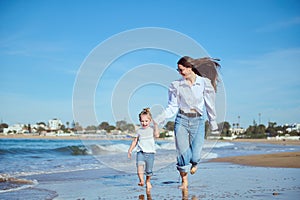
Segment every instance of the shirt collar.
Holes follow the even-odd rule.
[[[200,85],[201,81],[201,80],[200,76],[196,75],[196,80],[194,84],[195,85]],[[188,85],[186,80],[182,77],[181,78],[179,81],[180,81],[180,85]]]

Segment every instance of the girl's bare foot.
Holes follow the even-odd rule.
[[[142,182],[138,183],[139,186],[143,187],[144,186],[144,182]]]

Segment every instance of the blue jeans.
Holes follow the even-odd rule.
[[[205,128],[204,124],[204,120],[202,116],[196,117],[188,117],[179,113],[178,113],[175,120],[175,125],[174,129],[177,154],[177,167],[178,171],[183,172],[188,172],[190,169],[190,165],[197,165],[200,161],[202,147],[204,143]]]
[[[153,171],[154,157],[154,153],[137,152],[136,161],[137,168],[140,165],[145,165],[145,172],[146,176],[152,176],[153,174],[152,169]]]

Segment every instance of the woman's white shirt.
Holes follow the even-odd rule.
[[[157,117],[156,120],[157,123],[162,123],[166,118],[170,118],[177,114],[178,110],[180,109],[187,113],[191,112],[191,109],[195,110],[202,115],[204,114],[204,105],[206,108],[207,114],[210,124],[212,130],[218,129],[216,120],[215,99],[215,91],[209,79],[204,77],[196,76],[196,80],[192,86],[189,86],[188,82],[183,78],[172,82],[169,88],[168,95],[168,105],[162,114]]]

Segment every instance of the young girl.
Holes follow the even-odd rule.
[[[151,190],[152,186],[150,182],[150,179],[153,173],[152,171],[153,167],[155,150],[155,146],[154,137],[159,137],[159,133],[157,124],[153,122],[153,127],[149,125],[152,121],[152,116],[149,108],[145,108],[139,115],[139,119],[141,127],[137,130],[136,137],[134,138],[128,151],[128,158],[131,158],[132,151],[137,145],[137,155],[136,157],[137,173],[140,182],[137,184],[140,186],[144,186],[144,171],[146,175],[146,188]]]

